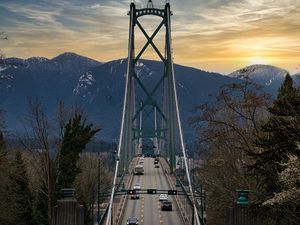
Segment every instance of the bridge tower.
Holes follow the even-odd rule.
[[[127,171],[129,163],[138,150],[141,144],[141,140],[154,140],[152,144],[154,148],[164,148],[165,155],[169,160],[170,167],[172,173],[176,165],[176,159],[175,155],[176,151],[176,130],[178,127],[177,123],[176,98],[177,100],[173,63],[171,41],[171,17],[170,4],[168,0],[163,7],[156,7],[151,0],[149,0],[146,7],[142,8],[137,8],[135,3],[132,0],[128,14],[130,16],[129,33],[128,59],[126,84],[123,117],[124,117],[123,132],[121,155],[121,160],[124,170]],[[163,68],[160,77],[150,89],[137,74],[137,66],[144,52],[151,46],[162,62]],[[140,21],[140,17],[153,16],[160,17],[161,21],[152,34],[148,34]],[[136,47],[135,33],[136,27],[140,30],[147,40],[146,44],[137,52],[135,51]],[[164,48],[162,52],[153,41],[157,34],[164,32]],[[145,122],[140,120],[140,114],[146,112],[148,107],[148,116],[155,119],[152,120],[152,125],[149,124],[144,126]],[[143,94],[144,98],[137,103],[136,89],[140,89]],[[144,123],[142,127],[140,123]]]
[[[172,53],[171,30],[171,13],[169,0],[166,0],[166,4],[162,7],[158,7],[150,0],[145,7],[137,7],[134,0],[132,0],[128,14],[130,16],[128,54],[126,81],[120,135],[116,159],[115,170],[110,200],[107,212],[106,225],[111,225],[113,221],[113,206],[115,194],[118,190],[120,185],[118,175],[128,173],[130,163],[135,155],[144,149],[149,149],[149,145],[157,149],[159,153],[168,159],[171,173],[175,176],[176,162],[176,154],[181,148],[184,161],[184,165],[189,191],[181,185],[191,206],[192,218],[192,224],[200,225],[200,220],[194,195],[190,176],[183,137],[176,91],[176,86]],[[150,73],[145,76],[141,73],[143,62],[142,57],[149,46],[152,47],[161,62],[161,70],[155,77],[151,75],[152,70],[144,70]],[[160,22],[151,35],[148,34],[149,30],[144,28],[141,18],[154,15]],[[142,34],[146,39],[146,43],[136,52],[137,46],[135,32],[138,28]],[[163,34],[163,50],[161,50],[156,43],[158,34]],[[149,77],[148,81],[145,77]]]

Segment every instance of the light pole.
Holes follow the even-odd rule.
[[[100,152],[99,154],[100,149],[98,152],[98,169],[97,173],[98,173],[97,179],[98,181],[98,185],[97,190],[98,188],[97,195],[97,224],[99,224],[100,220]]]

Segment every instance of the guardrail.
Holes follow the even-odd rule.
[[[104,225],[105,220],[108,212],[109,206],[109,204],[106,208],[106,209],[99,222],[99,225]]]

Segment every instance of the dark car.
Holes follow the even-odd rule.
[[[131,217],[127,219],[127,225],[138,225],[138,219],[134,217]]]
[[[166,200],[162,202],[161,206],[161,210],[166,211],[172,211],[172,202],[168,200]]]

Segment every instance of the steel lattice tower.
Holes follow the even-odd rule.
[[[170,5],[168,1],[163,8],[156,8],[150,0],[145,8],[137,9],[134,2],[131,3],[128,15],[130,16],[129,33],[129,40],[127,74],[124,107],[124,120],[122,146],[121,162],[123,166],[123,170],[127,171],[129,163],[138,150],[141,138],[150,138],[155,139],[159,146],[156,146],[156,148],[163,146],[170,163],[172,173],[176,164],[175,151],[176,153],[176,124],[177,118],[175,100],[176,97],[174,71],[172,58],[171,37],[171,16]],[[163,72],[160,79],[152,89],[146,88],[142,81],[138,76],[136,72],[136,65],[145,51],[151,45],[163,64]],[[155,114],[155,123],[157,123],[156,116],[160,118],[159,125],[155,124],[154,128],[146,130],[141,128],[140,115],[148,106],[153,107]],[[159,17],[162,19],[160,23],[154,31],[152,35],[148,35],[138,18],[149,15]],[[137,26],[146,38],[147,42],[137,55],[135,49],[135,30]],[[161,30],[164,25],[165,29],[164,51],[163,54],[154,43],[154,39]],[[142,102],[136,103],[136,88],[140,88],[146,96]],[[161,105],[155,98],[160,90],[164,93],[159,94],[164,97]]]

